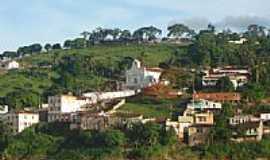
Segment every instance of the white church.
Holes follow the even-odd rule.
[[[160,77],[162,73],[162,69],[160,68],[149,68],[142,66],[141,62],[139,60],[135,59],[133,62],[132,67],[128,70],[126,72],[126,86],[130,89],[140,89],[154,85],[159,83],[160,81]]]

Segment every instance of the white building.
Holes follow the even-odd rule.
[[[10,112],[5,116],[4,121],[11,129],[14,134],[20,133],[21,132],[25,129],[32,126],[33,125],[39,123],[39,114],[37,113],[26,111],[20,111],[18,112]]]
[[[3,69],[9,70],[14,69],[18,69],[20,66],[18,62],[14,60],[10,61],[7,61],[2,63],[1,66]]]
[[[122,90],[124,91],[108,92],[96,92],[84,93],[83,96],[87,98],[91,101],[92,104],[94,104],[100,101],[108,100],[112,100],[114,99],[130,97],[136,95],[136,91],[134,90]]]
[[[231,117],[229,120],[229,124],[232,125],[237,125],[246,123],[251,122],[256,122],[260,121],[260,119],[256,117],[255,117],[252,115],[236,115],[238,116]]]
[[[52,96],[48,97],[48,120],[49,122],[56,121],[57,119],[57,117],[62,117],[59,115],[64,114],[71,113],[79,111],[83,111],[88,104],[91,104],[91,102],[88,98],[78,97],[70,95],[59,95],[55,96]]]
[[[196,100],[188,104],[187,103],[187,108],[190,109],[200,109],[198,110],[211,109],[209,110],[214,109],[222,109],[222,104],[218,102],[216,102],[205,100],[201,99],[203,100]]]
[[[194,118],[191,116],[179,116],[178,119],[178,121],[171,121],[170,119],[166,120],[166,128],[167,130],[171,128],[174,130],[179,139],[184,139],[184,134],[187,128],[193,124],[194,122]]]
[[[211,68],[213,69],[205,70],[203,72],[204,74],[202,78],[202,85],[206,87],[211,87],[216,86],[217,83],[220,78],[225,77],[229,77],[229,78],[233,85],[235,89],[242,86],[248,82],[251,74],[249,70],[250,69],[242,68],[238,68],[230,66],[226,66],[228,67]]]
[[[162,69],[158,68],[149,68],[142,66],[141,62],[139,60],[135,59],[133,62],[131,69],[127,70],[126,73],[126,84],[128,88],[137,89],[139,89],[151,86],[159,83],[161,74],[162,74]]]
[[[243,44],[248,41],[246,38],[241,38],[238,40],[233,40],[229,41],[229,43],[238,44]]]
[[[263,121],[270,121],[270,113],[261,113],[260,115],[260,119]]]

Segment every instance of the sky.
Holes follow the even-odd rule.
[[[240,31],[246,28],[247,25],[255,23],[266,26],[270,26],[270,0],[97,0],[13,0],[8,0],[1,3],[0,10],[0,53],[7,50],[16,50],[20,46],[29,45],[35,43],[40,43],[43,45],[46,43],[61,43],[67,39],[71,39],[79,36],[82,31],[90,31],[99,26],[111,28],[119,27],[120,28],[134,30],[139,27],[153,25],[166,30],[167,26],[176,23],[184,23],[195,29],[205,28],[209,22],[215,25],[220,29],[229,28]]]

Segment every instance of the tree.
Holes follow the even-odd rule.
[[[254,83],[250,83],[246,85],[243,92],[244,97],[248,100],[246,101],[253,101],[258,102],[264,98],[266,94],[266,92],[265,87],[264,87],[259,84]]]
[[[246,33],[245,31],[245,35],[248,37],[253,38],[264,37],[266,36],[265,29],[267,29],[263,26],[260,26],[256,24],[252,24],[248,26],[248,29]]]
[[[71,44],[71,48],[77,49],[81,49],[86,47],[86,40],[82,38],[76,38]]]
[[[91,33],[87,31],[83,31],[83,32],[79,34],[82,35],[85,40],[87,40],[91,34]]]
[[[183,24],[176,24],[172,25],[167,28],[169,32],[167,36],[170,37],[181,38],[185,33],[188,36],[192,37],[195,33],[195,31],[190,29],[190,28],[186,26]]]
[[[113,40],[117,40],[119,37],[121,33],[121,30],[118,28],[113,29],[111,32],[112,37],[113,35]]]
[[[1,154],[8,145],[8,142],[10,138],[11,134],[11,130],[8,125],[1,121],[0,122],[0,156]]]
[[[42,46],[39,44],[33,44],[29,46],[31,50],[31,53],[40,53],[42,50]]]
[[[217,83],[216,87],[217,87],[219,91],[224,92],[229,92],[234,90],[235,89],[234,86],[229,77],[225,76],[227,77],[223,77],[218,80]]]
[[[17,57],[18,56],[17,52],[11,51],[6,51],[2,53],[2,57],[13,58]]]
[[[132,38],[131,33],[129,30],[123,30],[120,35],[119,39],[122,41],[126,41],[131,39]]]
[[[73,41],[71,40],[66,40],[64,43],[64,48],[68,49],[72,48],[73,44]]]
[[[51,50],[52,48],[51,44],[47,43],[47,45],[46,43],[44,47],[47,52]]]
[[[53,45],[52,48],[54,50],[58,49],[62,49],[61,44],[59,43],[57,43]]]
[[[22,46],[24,47],[19,47],[17,51],[18,56],[24,56],[26,54],[31,54],[32,52],[31,48],[27,46]]]
[[[214,25],[210,23],[210,25],[209,23],[207,28],[208,30],[209,31],[214,33],[215,31],[215,26]]]
[[[93,44],[97,43],[101,43],[99,42],[104,41],[108,34],[108,30],[106,29],[101,28],[103,27],[98,27],[97,29],[93,30],[89,38],[89,41],[93,43]]]
[[[140,28],[135,31],[134,30],[133,37],[133,38],[140,41],[142,40],[146,40],[148,41],[157,39],[157,35],[158,36],[162,34],[162,30],[159,29],[153,26],[149,26],[151,27],[144,27]]]
[[[205,31],[200,31],[200,32],[196,37],[196,39],[193,45],[190,46],[189,50],[190,54],[189,54],[195,63],[199,65],[204,65],[211,66],[215,65],[218,61],[217,60],[220,55],[219,53],[219,49],[217,45],[216,36],[213,32]]]
[[[34,91],[26,89],[18,89],[14,91],[7,94],[5,98],[5,101],[8,106],[14,109],[21,109],[28,106],[29,107],[38,107],[40,98],[38,93],[35,93]]]

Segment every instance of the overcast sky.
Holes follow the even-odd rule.
[[[240,30],[244,28],[249,24],[255,23],[270,27],[270,0],[97,0],[99,1],[91,0],[7,0],[2,2],[0,9],[0,53],[6,50],[16,50],[19,46],[26,45],[33,43],[39,43],[43,44],[47,42],[53,43],[58,42],[62,42],[67,39],[77,37],[82,30],[92,30],[98,26],[109,27],[116,27],[125,28],[133,30],[138,27],[148,25],[154,25],[160,28],[164,29],[170,24],[178,22],[185,23],[196,29],[205,27],[210,22],[221,28],[231,27],[236,30]]]

